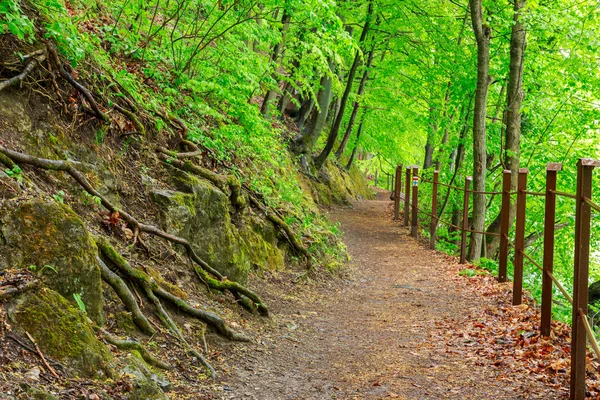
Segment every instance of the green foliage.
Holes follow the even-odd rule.
[[[19,182],[22,182],[23,179],[22,174],[22,170],[18,165],[14,165],[12,169],[7,168],[6,170],[5,168],[5,173],[10,177],[15,179]]]
[[[52,195],[53,199],[58,202],[60,203],[64,203],[65,195],[66,195],[64,191],[62,190],[61,190],[56,193],[57,194]]]
[[[16,36],[21,40],[31,41],[34,33],[34,27],[32,21],[23,12],[19,0],[3,0],[0,4],[0,35],[7,33],[10,33]]]
[[[85,303],[83,302],[81,294],[77,293],[73,293],[73,297],[77,304],[80,310],[85,313],[87,312],[86,309]]]
[[[54,273],[58,273],[57,269],[55,267],[45,264],[39,271],[40,273],[47,269],[53,271]],[[29,265],[28,268],[31,272],[36,272],[38,268],[36,265]]]

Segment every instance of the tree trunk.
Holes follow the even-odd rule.
[[[516,190],[517,185],[520,156],[521,116],[520,110],[524,95],[522,89],[522,80],[524,64],[524,54],[526,46],[526,31],[519,18],[521,10],[526,6],[526,0],[514,0],[514,23],[512,30],[510,48],[510,66],[509,77],[507,87],[507,95],[505,115],[504,119],[506,126],[504,156],[504,168],[511,171],[511,191]],[[486,252],[490,255],[495,255],[499,244],[499,240],[494,237],[486,245]],[[488,228],[488,232],[499,233],[500,225],[500,215],[498,215]],[[511,202],[509,210],[509,226],[512,226],[516,215],[516,202]]]
[[[327,117],[332,96],[332,78],[330,74],[325,74],[320,81],[321,88],[318,94],[317,99],[320,110],[314,110],[303,128],[301,133],[294,141],[293,151],[297,154],[301,154],[305,156],[310,157],[314,146],[320,136]],[[332,58],[329,62],[330,70],[334,67]]]
[[[486,188],[486,162],[487,158],[486,143],[486,108],[490,79],[489,72],[491,27],[485,24],[483,20],[482,0],[470,0],[471,19],[477,43],[478,62],[477,67],[478,71],[473,121],[473,156],[474,160],[473,171],[473,190],[483,192]],[[486,195],[473,193],[473,230],[482,232],[485,228]],[[481,233],[472,233],[470,242],[469,255],[469,260],[478,261],[481,255],[483,238]]]
[[[285,120],[285,113],[289,103],[293,96],[292,90],[293,88],[292,84],[289,80],[285,85],[283,90],[283,94],[280,99],[277,106],[281,120]],[[292,65],[291,71],[289,71],[291,77],[293,77],[300,66],[300,56],[299,56],[293,60]]]
[[[331,129],[324,149],[322,151],[315,159],[315,165],[317,169],[320,169],[327,159],[333,148],[340,128],[347,102],[349,96],[351,92],[353,83],[361,57],[360,52],[357,52],[350,70],[348,76],[346,87],[342,97],[339,111]],[[359,41],[359,46],[364,43],[369,29],[374,7],[374,1],[370,0],[369,3],[364,26]]]
[[[425,155],[424,159],[423,168],[424,169],[430,168],[433,164],[433,159],[434,143],[436,134],[438,128],[435,113],[435,106],[430,106],[429,111],[429,128],[427,136],[427,140],[425,148]]]
[[[350,170],[351,167],[355,158],[357,150],[358,149],[360,136],[362,132],[364,124],[364,116],[363,119],[359,125],[357,132],[356,141],[355,145],[352,152],[349,160],[346,166],[345,167],[346,170]]]
[[[291,16],[287,10],[285,10],[282,17],[281,21],[282,25],[280,29],[281,39],[274,47],[271,57],[271,60],[273,64],[273,70],[272,77],[275,81],[277,77],[277,62],[283,50],[284,43],[286,34],[290,24]],[[276,97],[277,91],[273,88],[268,90],[267,89],[261,108],[261,112],[267,119],[270,115],[271,104]]]
[[[314,100],[311,98],[307,99],[304,99],[301,103],[298,114],[296,118],[296,124],[299,131],[303,132],[305,122],[311,113],[314,107]]]
[[[337,159],[340,159],[346,147],[354,126],[354,124],[360,105],[359,101],[364,92],[370,69],[372,65],[375,48],[374,45],[369,53],[368,58],[367,64],[360,82],[357,94],[357,100],[353,104],[353,110],[351,115],[343,138],[335,154]]]

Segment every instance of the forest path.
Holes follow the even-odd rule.
[[[333,210],[329,217],[341,223],[354,268],[351,279],[307,289],[297,289],[291,286],[287,296],[272,296],[269,300],[275,321],[260,335],[259,344],[236,346],[234,354],[226,357],[231,370],[219,384],[222,388],[214,398],[231,399],[376,399],[558,399],[559,395],[531,377],[513,375],[507,367],[495,367],[464,340],[454,341],[455,345],[439,340],[455,327],[460,328],[469,316],[480,314],[490,300],[461,282],[465,278],[458,276],[458,266],[447,256],[430,250],[409,236],[407,230],[391,219],[391,204],[388,193],[380,192],[375,201],[359,201],[351,208]]]

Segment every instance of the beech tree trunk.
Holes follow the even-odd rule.
[[[364,92],[370,69],[372,65],[375,48],[374,45],[368,56],[368,60],[360,82],[357,94],[357,100],[353,104],[353,110],[348,123],[345,133],[341,142],[335,154],[337,159],[340,159],[347,145],[349,139],[351,135],[358,112],[360,105],[359,101]]]
[[[320,169],[325,162],[334,147],[339,131],[341,124],[348,99],[352,89],[353,82],[360,62],[361,56],[360,52],[357,52],[350,70],[348,76],[346,87],[341,100],[339,111],[330,131],[325,147],[319,155],[313,160],[317,169]],[[359,41],[359,46],[364,43],[368,33],[373,12],[374,6],[373,0],[370,0],[364,26]]]
[[[477,69],[478,69],[473,121],[473,156],[474,160],[473,171],[473,191],[486,191],[486,162],[487,158],[486,143],[486,108],[490,79],[489,72],[491,27],[485,24],[483,20],[482,0],[470,0],[471,19],[476,39],[478,56]],[[486,201],[486,195],[473,193],[473,212],[472,217],[474,231],[483,231],[485,227]],[[469,260],[475,261],[480,259],[482,248],[483,238],[481,233],[472,233],[469,251]]]
[[[320,84],[321,88],[318,94],[317,98],[319,109],[313,111],[302,130],[301,134],[294,140],[293,150],[296,154],[300,154],[309,157],[311,154],[314,146],[320,136],[327,117],[332,96],[332,78],[330,74],[325,74],[321,79]],[[330,70],[334,68],[333,60],[329,59],[329,66]]]
[[[524,55],[526,47],[526,31],[520,20],[520,13],[526,4],[526,0],[514,0],[514,24],[512,28],[510,48],[510,67],[506,98],[506,107],[503,120],[506,125],[505,136],[504,158],[503,167],[511,171],[511,191],[516,190],[517,186],[519,164],[520,162],[521,108],[524,95],[522,89],[522,80],[524,65]],[[494,237],[486,242],[486,253],[492,257],[496,254],[499,244],[499,238]],[[497,233],[500,229],[500,213],[489,226],[487,231]],[[516,215],[516,202],[512,201],[509,210],[509,226],[513,225]]]
[[[286,34],[290,24],[291,16],[287,10],[285,10],[282,17],[281,21],[282,25],[280,29],[281,39],[274,47],[271,57],[271,60],[274,66],[274,69],[276,69],[277,61],[282,53]],[[263,102],[261,108],[261,112],[267,119],[270,115],[271,104],[274,100],[276,96],[277,92],[274,88],[267,90],[267,91],[264,97]],[[276,70],[274,70],[272,75],[275,80],[276,78]]]
[[[362,132],[364,124],[364,116],[363,118],[359,125],[357,132],[356,140],[355,145],[352,152],[349,160],[346,166],[345,167],[346,170],[350,170],[351,167],[355,158],[357,150],[359,146],[359,142],[360,136]]]

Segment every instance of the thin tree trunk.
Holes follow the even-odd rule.
[[[338,135],[348,98],[352,90],[352,86],[361,57],[360,52],[357,52],[350,70],[348,76],[346,87],[342,97],[339,111],[337,116],[330,131],[325,147],[319,155],[315,159],[315,165],[317,169],[320,169],[327,159],[333,148]],[[364,26],[359,41],[359,46],[363,44],[367,36],[369,29],[374,7],[374,1],[370,0],[369,3]]]
[[[321,88],[318,94],[317,99],[320,110],[314,110],[302,130],[300,135],[294,140],[293,147],[293,151],[297,154],[301,154],[305,156],[310,157],[314,146],[320,136],[327,117],[332,96],[332,78],[330,74],[325,74],[321,79],[320,84]],[[329,59],[329,69],[334,68],[333,59]]]
[[[423,169],[430,168],[433,164],[433,159],[434,143],[438,128],[435,113],[435,107],[430,105],[429,112],[429,127],[425,149],[425,154],[424,158]]]
[[[483,19],[482,0],[470,0],[471,19],[477,43],[478,62],[476,66],[478,70],[473,122],[473,190],[483,192],[486,188],[486,162],[487,158],[486,143],[486,107],[490,80],[489,71],[491,26],[485,25]],[[486,204],[486,195],[473,193],[473,230],[482,232],[485,228]],[[481,257],[483,238],[481,233],[472,233],[470,242],[469,255],[469,260],[476,261]]]
[[[280,29],[281,39],[274,47],[271,57],[271,60],[273,64],[273,71],[272,76],[275,80],[277,76],[277,62],[283,50],[285,39],[286,34],[290,24],[291,16],[287,10],[285,10],[282,17],[281,21],[282,25]],[[267,119],[270,115],[271,104],[276,97],[277,91],[273,88],[268,90],[267,89],[261,108],[261,112]]]
[[[353,110],[351,115],[343,138],[335,154],[337,159],[340,159],[346,147],[354,126],[354,123],[360,107],[360,103],[359,101],[364,92],[368,78],[370,69],[372,65],[375,48],[374,45],[369,53],[368,58],[367,64],[360,82],[357,94],[357,100],[353,104]]]
[[[504,156],[504,168],[511,171],[511,191],[516,190],[517,186],[519,164],[520,162],[521,108],[524,95],[522,89],[522,80],[524,65],[524,54],[526,46],[526,31],[519,18],[521,11],[526,6],[526,0],[514,0],[514,23],[512,28],[510,48],[510,66],[509,77],[507,87],[507,94],[506,107],[504,119],[506,126]],[[494,240],[488,241],[486,250],[488,255],[495,255],[500,241],[493,238]],[[499,232],[500,226],[500,213],[488,227],[488,232]],[[510,206],[509,213],[509,226],[512,226],[516,215],[516,202],[512,201]]]
[[[345,167],[346,170],[350,170],[351,167],[355,158],[357,150],[359,146],[359,142],[360,136],[362,132],[364,124],[364,114],[362,120],[360,123],[357,132],[356,140],[355,145],[352,152],[349,160],[346,166]]]

